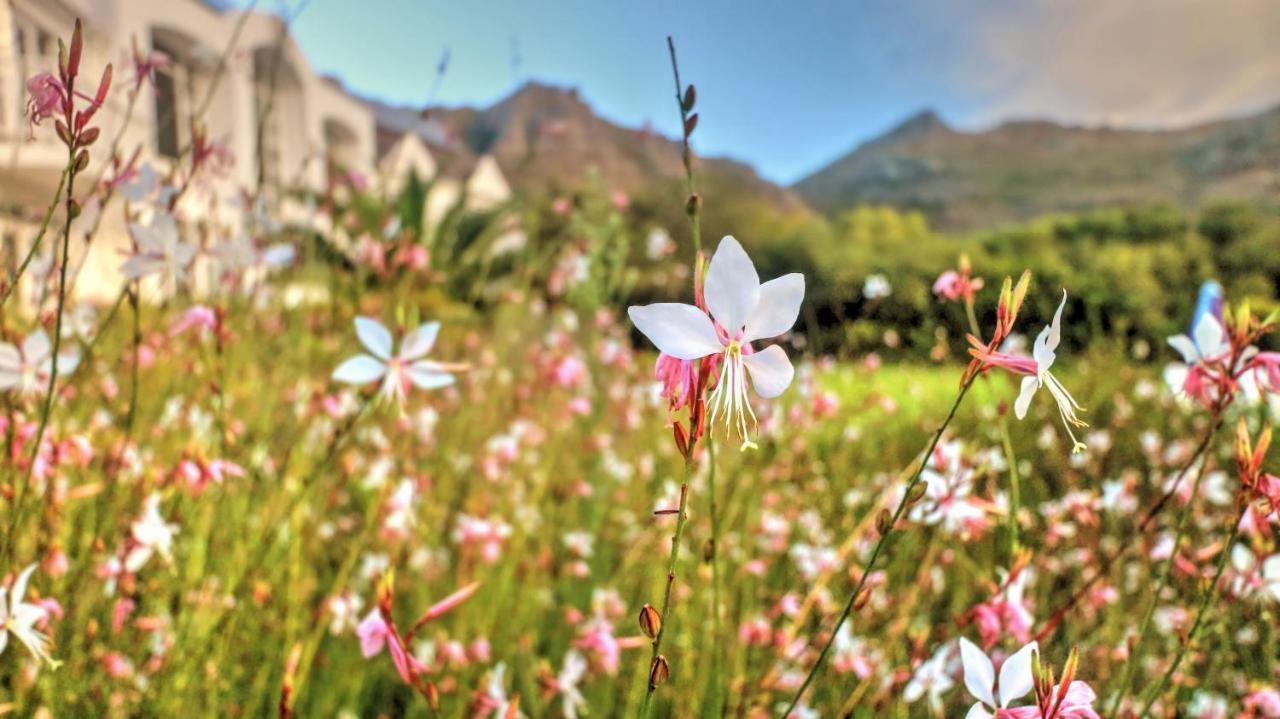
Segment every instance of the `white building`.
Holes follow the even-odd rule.
[[[77,17],[84,25],[81,89],[95,87],[103,66],[113,62],[116,74],[108,103],[94,119],[102,130],[87,177],[95,178],[108,161],[110,140],[128,120],[119,145],[122,155],[141,147],[143,160],[160,166],[180,156],[190,141],[191,118],[198,116],[211,139],[227,146],[237,161],[221,182],[226,195],[247,187],[323,190],[332,171],[377,178],[384,189],[397,189],[408,171],[436,175],[433,153],[416,137],[406,137],[391,156],[379,152],[377,117],[371,106],[315,72],[279,18],[269,14],[220,11],[199,0],[0,0],[0,242],[0,256],[6,273],[35,233],[35,225],[50,200],[65,162],[65,150],[50,127],[39,127],[31,141],[25,113],[27,78],[41,71],[57,72],[57,38],[68,38]],[[92,244],[77,291],[90,297],[115,297],[121,282],[117,270],[128,240],[119,211],[109,212]],[[130,111],[128,90],[134,80],[130,59],[134,45],[145,52],[157,50],[171,58],[169,66],[156,73],[154,89],[143,88]],[[486,168],[476,195],[487,204],[511,193],[495,164]]]

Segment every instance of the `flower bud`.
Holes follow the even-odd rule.
[[[690,137],[697,126],[699,118],[698,114],[694,113],[685,120],[683,124],[684,136],[686,139]]]
[[[696,91],[694,85],[690,84],[686,88],[684,96],[681,102],[681,109],[686,113],[692,110],[696,102]]]
[[[854,611],[861,611],[869,601],[871,597],[871,592],[869,587],[864,587],[858,594],[853,604]]]
[[[651,689],[655,688],[666,682],[669,678],[670,670],[669,664],[666,658],[662,655],[658,655],[653,661],[649,675],[649,685]]]
[[[661,614],[651,605],[646,603],[640,611],[638,619],[640,627],[644,634],[651,639],[655,639],[661,630],[662,622]]]
[[[927,492],[928,488],[928,481],[921,479],[914,485],[908,495],[908,504],[913,505],[922,500]]]
[[[878,515],[876,521],[876,528],[881,535],[886,535],[891,531],[893,524],[893,519],[888,509],[882,509]]]

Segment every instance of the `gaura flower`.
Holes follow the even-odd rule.
[[[161,274],[179,281],[185,278],[189,267],[197,254],[197,246],[181,241],[176,221],[172,215],[161,213],[154,216],[149,225],[129,224],[129,233],[137,245],[137,251],[128,258],[121,268],[121,273],[132,281],[151,274]]]
[[[33,394],[46,391],[52,368],[52,346],[49,338],[43,329],[37,329],[26,337],[20,348],[10,343],[0,343],[0,390],[15,390],[20,394]],[[74,372],[80,360],[79,353],[73,349],[58,354],[58,370],[60,377]]]
[[[711,421],[723,416],[726,428],[735,429],[745,448],[753,445],[748,439],[748,418],[755,424],[755,416],[746,392],[748,374],[757,394],[765,398],[776,398],[788,387],[794,377],[794,369],[781,347],[772,345],[758,352],[750,345],[753,341],[775,337],[788,331],[796,320],[804,293],[804,277],[796,272],[761,284],[754,265],[736,239],[727,235],[721,242],[707,269],[704,293],[708,313],[693,305],[678,303],[662,303],[630,307],[627,312],[635,326],[665,354],[680,360],[694,360],[717,355],[723,366],[710,399]]]
[[[1024,646],[1004,661],[1000,669],[998,681],[993,663],[982,650],[962,636],[960,643],[965,685],[971,695],[977,699],[966,715],[966,719],[990,719],[1008,708],[1009,703],[1026,695],[1033,689],[1032,655],[1039,650],[1035,641]]]
[[[59,79],[50,73],[43,72],[35,75],[28,79],[26,85],[29,97],[26,109],[31,128],[31,137],[34,138],[34,128],[42,121],[51,117],[57,112],[61,111],[67,96],[65,87]]]
[[[1001,367],[1017,374],[1026,375],[1022,381],[1020,393],[1014,404],[1015,414],[1019,420],[1024,419],[1032,398],[1041,387],[1047,388],[1057,404],[1061,418],[1073,443],[1073,453],[1082,451],[1087,448],[1075,435],[1071,428],[1088,427],[1087,423],[1079,419],[1076,413],[1085,410],[1076,401],[1050,370],[1056,359],[1056,350],[1061,340],[1061,318],[1067,297],[1065,291],[1051,323],[1040,332],[1033,345],[1032,357],[1015,356],[1001,352],[973,351],[974,356],[986,365]]]
[[[134,573],[141,569],[154,554],[158,554],[166,561],[172,561],[172,543],[179,527],[164,520],[159,511],[160,495],[154,492],[147,499],[143,516],[131,525],[131,535],[135,545],[126,555],[124,567],[128,572]]]
[[[33,563],[26,567],[17,577],[7,595],[0,591],[0,654],[6,648],[10,633],[16,638],[38,659],[56,668],[60,662],[53,660],[50,654],[50,640],[45,634],[37,629],[36,625],[46,618],[48,611],[44,606],[23,601],[28,582],[37,565]]]
[[[332,378],[337,381],[353,384],[363,384],[382,379],[381,396],[402,406],[410,385],[426,390],[452,385],[456,381],[453,372],[466,370],[467,366],[463,364],[439,362],[423,359],[433,346],[440,328],[440,322],[424,323],[404,337],[398,353],[393,353],[393,341],[390,332],[378,321],[365,317],[356,317],[355,322],[356,334],[369,354],[360,354],[345,361],[334,370]]]

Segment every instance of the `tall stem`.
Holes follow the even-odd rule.
[[[1124,672],[1117,692],[1107,716],[1117,716],[1117,711],[1128,691],[1141,655],[1140,650],[1148,637],[1156,605],[1161,595],[1168,586],[1174,564],[1184,535],[1188,517],[1195,499],[1198,495],[1208,462],[1207,460],[1200,463],[1193,482],[1191,495],[1178,518],[1172,549],[1162,566],[1160,578],[1147,604],[1136,640],[1126,660]]]
[[[1233,545],[1239,533],[1239,528],[1248,505],[1236,517],[1227,541],[1222,549],[1212,582],[1206,590],[1185,642],[1181,644],[1173,661],[1161,679],[1148,691],[1146,703],[1139,715],[1139,719],[1148,715],[1157,698],[1178,668],[1188,649],[1193,642],[1205,616],[1208,607],[1216,596],[1218,586]]]
[[[907,484],[888,525],[882,533],[873,549],[872,553],[818,657],[782,716],[787,717],[794,711],[819,670],[825,662],[835,638],[850,614],[869,577],[873,573],[876,562],[894,531],[895,526],[905,510],[915,487],[928,463],[941,437],[955,416],[974,379],[970,377],[962,385],[946,418],[933,435],[915,470]]]
[[[60,176],[59,183],[55,191],[54,197],[45,213],[41,226],[23,260],[12,276],[0,292],[0,304],[4,303],[15,290],[30,263],[36,255],[62,197],[62,192],[67,183],[71,168],[67,168]]]
[[[1019,546],[1019,514],[1021,505],[1020,498],[1020,480],[1018,467],[1008,426],[1008,418],[1003,413],[999,419],[999,423],[1004,451],[1009,468],[1010,490],[1009,529],[1009,554],[1011,567]]]
[[[677,516],[668,563],[665,587],[660,613],[661,623],[652,643],[651,659],[647,676],[647,689],[642,708],[642,716],[648,717],[651,709],[651,699],[657,687],[654,669],[655,665],[659,660],[662,641],[669,627],[670,622],[669,611],[671,604],[672,591],[676,576],[676,568],[679,556],[682,537],[687,518],[688,485],[692,472],[696,444],[691,441],[685,456],[683,475],[680,489]]]
[[[677,105],[681,116],[682,159],[685,171],[688,196],[686,212],[691,224],[691,231],[695,252],[695,262],[701,256],[700,209],[701,204],[696,191],[695,177],[693,171],[691,149],[689,141],[690,132],[686,131],[689,115],[689,111],[684,102],[685,87],[681,83],[673,38],[668,35],[667,40],[674,80]]]
[[[712,653],[712,679],[714,690],[712,715],[719,713],[720,694],[721,649],[720,651],[721,628],[720,574],[718,558],[720,553],[719,540],[719,511],[717,503],[716,482],[717,468],[713,437],[707,436],[709,470],[708,474],[711,535],[709,546],[709,555],[712,577],[712,614],[713,618]]]
[[[76,207],[73,190],[76,173],[76,150],[73,143],[68,143],[68,162],[66,170],[65,219],[63,228],[58,299],[56,311],[54,334],[51,348],[49,377],[38,428],[34,438],[31,455],[23,481],[17,488],[17,493],[5,544],[6,557],[12,565],[16,529],[24,513],[28,486],[31,482],[52,409],[59,369],[59,354],[61,347],[63,318],[66,296],[67,271],[69,264],[69,247],[72,224],[76,215]],[[55,249],[55,262],[58,255]]]

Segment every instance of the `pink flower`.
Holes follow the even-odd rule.
[[[197,329],[204,333],[216,331],[219,325],[217,314],[213,309],[202,305],[195,305],[186,310],[179,321],[170,329],[170,336],[176,336],[193,329]]]
[[[935,294],[949,301],[955,301],[963,299],[967,302],[972,302],[975,294],[984,287],[984,281],[980,278],[969,278],[969,268],[967,262],[962,262],[960,271],[952,270],[947,270],[939,276],[933,285],[932,290]]]
[[[593,655],[600,667],[611,676],[616,674],[620,665],[621,646],[615,636],[612,625],[603,618],[596,618],[588,624],[581,638],[574,642],[574,646],[584,649]]]
[[[381,653],[390,634],[389,628],[375,607],[357,627],[356,632],[359,639],[363,656],[367,659]]]
[[[156,70],[166,68],[171,64],[171,60],[167,54],[155,50],[145,53],[134,48],[131,59],[135,73],[133,93],[138,92],[144,84],[154,81],[154,74]]]
[[[34,127],[63,109],[64,104],[68,101],[66,89],[60,80],[48,72],[42,72],[28,79],[26,86],[30,96],[27,106],[27,112],[32,132],[31,137],[34,138]]]
[[[1268,719],[1280,719],[1280,690],[1269,688],[1255,691],[1245,697],[1243,705],[1246,710],[1252,712],[1252,716],[1262,717]]]

